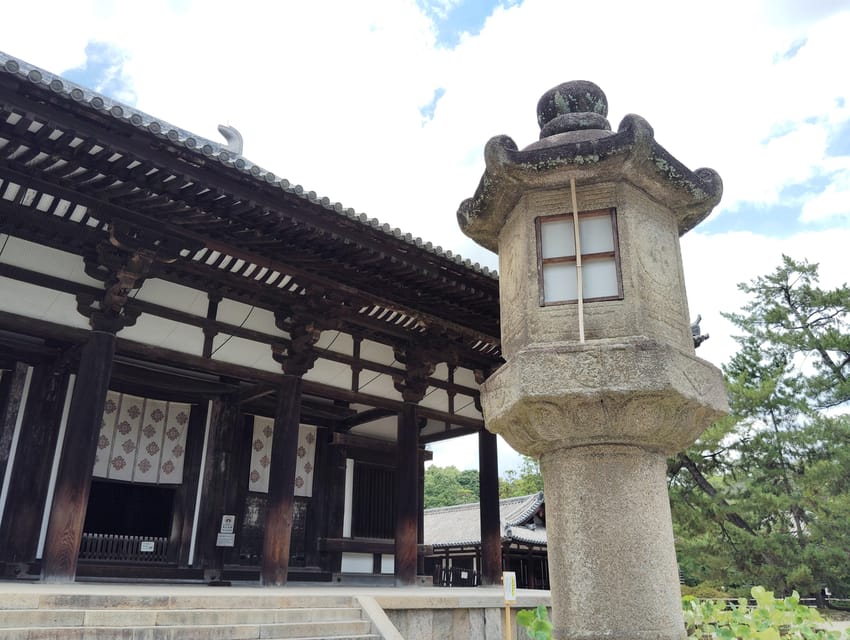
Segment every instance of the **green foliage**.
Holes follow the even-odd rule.
[[[801,605],[796,591],[788,598],[776,599],[773,593],[760,586],[751,588],[751,596],[756,602],[755,607],[750,607],[745,597],[727,604],[726,600],[699,600],[691,596],[682,597],[686,630],[689,639],[700,640],[716,639],[721,640],[780,640],[780,636],[786,640],[839,640],[842,635],[838,632],[826,631],[818,627],[825,622],[816,609]]]
[[[425,508],[474,503],[479,501],[479,472],[475,470],[459,471],[455,466],[443,467],[432,465],[426,468],[424,482]],[[499,481],[500,498],[504,498],[528,495],[543,491],[543,481],[538,462],[534,458],[523,456],[519,469],[509,469]]]
[[[789,597],[782,599],[775,598],[773,593],[760,586],[751,588],[750,595],[755,601],[755,606],[751,607],[746,598],[730,601],[722,599],[699,599],[689,594],[682,598],[683,612],[687,636],[691,640],[781,640],[842,640],[841,632],[823,630],[820,626],[826,623],[816,609],[800,604],[800,597],[796,591]],[[526,629],[530,638],[534,640],[552,640],[552,628],[545,606],[539,606],[534,610],[525,610],[517,612],[517,623]],[[850,640],[850,632],[845,635]]]
[[[823,290],[818,286],[818,265],[805,262],[797,262],[783,255],[783,264],[772,274],[756,278],[752,283],[741,283],[738,288],[751,296],[751,301],[742,309],[747,313],[733,313],[725,315],[764,349],[767,357],[795,355],[805,355],[812,369],[803,379],[806,395],[819,407],[836,406],[850,401],[850,289],[846,284],[831,290]]]
[[[695,586],[681,585],[681,592],[683,596],[691,596],[698,599],[725,599],[730,597],[730,594],[708,583],[701,583]]]
[[[459,471],[455,466],[443,467],[432,465],[426,469],[424,480],[424,507],[428,508],[473,503],[479,501],[479,472],[475,470],[469,470]]]
[[[724,586],[726,592],[746,594],[752,584],[763,584],[776,592],[814,594],[826,585],[836,594],[850,593],[850,529],[845,525],[850,519],[850,418],[845,407],[850,401],[850,290],[847,286],[825,291],[818,286],[817,266],[785,258],[776,272],[739,286],[751,299],[740,313],[726,315],[741,330],[738,353],[723,367],[729,392],[731,415],[712,426],[695,445],[669,462],[669,484],[680,567],[688,585],[707,581]]]
[[[522,456],[522,461],[519,470],[510,470],[506,471],[503,478],[500,478],[499,484],[500,498],[506,498],[520,496],[529,495],[543,491],[543,481],[538,461],[528,456]]]
[[[529,638],[533,640],[550,640],[552,637],[552,625],[549,619],[547,607],[540,605],[533,610],[522,610],[518,611],[516,616],[517,624],[526,629]]]

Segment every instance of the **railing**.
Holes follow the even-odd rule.
[[[105,534],[84,533],[82,539],[79,555],[79,559],[113,562],[166,562],[168,550],[168,537],[153,537]]]
[[[480,585],[480,577],[478,572],[472,570],[459,567],[454,567],[446,568],[439,566],[434,569],[433,582],[435,586],[454,587],[473,587]]]

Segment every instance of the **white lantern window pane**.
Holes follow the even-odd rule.
[[[579,222],[579,226],[582,254],[602,253],[614,251],[614,243],[611,217],[607,215],[603,216],[580,217]]]
[[[544,302],[553,302],[577,299],[577,286],[576,265],[573,263],[551,263],[543,265],[543,275],[544,297]]]
[[[540,224],[542,259],[557,257],[575,256],[575,244],[573,223],[571,219],[564,219]]]
[[[583,297],[587,299],[613,297],[619,296],[616,264],[614,258],[598,260],[590,260],[583,263],[582,268],[582,275]]]

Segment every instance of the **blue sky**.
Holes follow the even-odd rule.
[[[123,65],[124,55],[117,44],[92,40],[87,43],[85,49],[85,59],[82,64],[62,72],[63,77],[76,83],[123,102],[134,107],[138,98],[132,88],[132,82],[124,72]]]
[[[37,39],[26,29],[0,35],[0,50],[95,89],[200,136],[218,141],[217,124],[235,125],[245,138],[245,157],[299,185],[495,269],[499,258],[463,237],[454,221],[458,203],[473,193],[484,168],[483,148],[490,136],[508,134],[522,147],[538,138],[535,109],[540,94],[560,82],[584,78],[598,83],[609,97],[609,120],[615,130],[626,113],[638,113],[652,124],[658,141],[689,168],[713,167],[724,179],[724,199],[709,219],[681,240],[692,316],[699,312],[712,337],[698,353],[719,366],[733,353],[732,329],[720,315],[745,303],[734,285],[773,269],[783,253],[820,263],[825,284],[847,281],[846,252],[850,242],[850,76],[843,68],[850,55],[850,0],[805,3],[794,0],[717,0],[709,4],[666,0],[614,0],[598,4],[550,0],[387,0],[284,2],[205,0],[151,0],[141,12],[131,2],[80,0],[71,4],[35,0],[3,9],[10,25],[44,15]],[[473,464],[471,456],[452,458],[451,451],[437,463]]]
[[[472,1],[442,0],[421,0],[417,4],[433,22],[438,46],[451,49],[456,47],[464,37],[468,38],[477,36],[481,31],[488,17],[492,15],[496,7],[503,7],[521,4],[518,0],[514,1],[502,2],[490,0]]]

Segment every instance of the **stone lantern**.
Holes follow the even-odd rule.
[[[593,82],[567,82],[547,92],[537,104],[541,138],[521,151],[506,135],[492,138],[485,148],[486,170],[474,197],[463,202],[458,212],[459,225],[468,236],[499,255],[502,347],[506,362],[481,387],[485,424],[520,452],[540,459],[546,493],[549,564],[556,638],[684,638],[684,628],[666,479],[666,458],[686,448],[728,408],[721,372],[695,355],[678,238],[705,218],[720,199],[723,182],[711,169],[688,170],[655,141],[652,128],[640,116],[626,115],[616,133],[610,131],[605,94]]]

